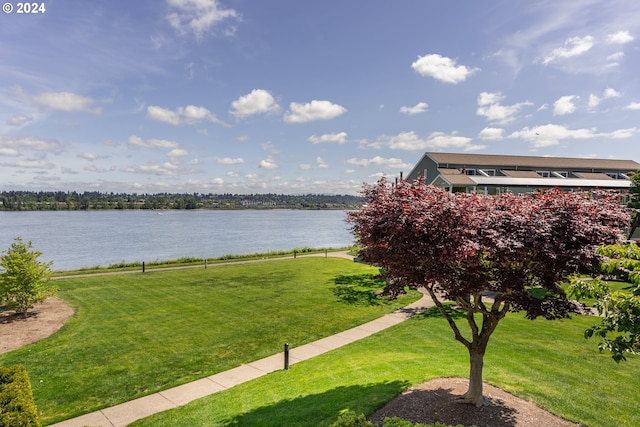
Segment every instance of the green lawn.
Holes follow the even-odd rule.
[[[418,317],[357,342],[293,366],[289,371],[279,371],[199,400],[177,409],[161,413],[134,423],[134,427],[251,426],[326,426],[335,420],[341,410],[348,409],[369,414],[409,386],[442,376],[468,376],[468,357],[465,348],[453,339],[453,335],[445,320],[437,315]],[[640,386],[640,358],[631,356],[626,363],[616,364],[608,355],[598,353],[596,342],[583,339],[583,331],[595,320],[582,315],[566,321],[525,320],[521,314],[511,314],[501,322],[492,338],[485,360],[485,380],[574,422],[593,427],[640,425],[640,402],[637,397]]]
[[[348,260],[318,257],[282,260],[240,265],[225,265],[208,268],[56,280],[62,298],[75,308],[76,313],[59,332],[50,338],[0,356],[0,366],[23,364],[28,368],[35,399],[44,423],[48,424],[119,403],[216,373],[281,351],[285,342],[295,347],[338,332],[381,316],[418,298],[417,292],[400,301],[389,302],[380,298],[371,298],[371,290],[382,285],[370,278],[378,270]]]

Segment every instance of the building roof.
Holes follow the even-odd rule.
[[[615,179],[610,176],[603,173],[597,173],[579,172],[575,172],[575,175],[581,178],[595,180],[611,180]]]
[[[473,180],[472,180],[470,176],[461,174],[442,174],[437,176],[431,184],[436,184],[436,181],[440,180],[445,182],[449,185],[473,186],[477,183]]]
[[[524,168],[528,168],[585,170],[587,171],[595,169],[612,169],[630,172],[640,170],[640,164],[632,160],[575,158],[551,157],[521,156],[503,155],[476,154],[460,153],[440,153],[430,152],[425,154],[433,159],[441,168],[448,168],[448,165],[485,166],[503,166],[512,170],[515,166]]]
[[[502,172],[506,175],[510,177],[517,178],[540,178],[541,176],[537,173],[535,171],[521,170],[509,170],[503,169]]]
[[[469,176],[470,180],[478,186],[487,185],[506,187],[524,186],[525,187],[568,187],[579,188],[583,187],[596,188],[616,188],[627,189],[631,187],[631,181],[625,179],[615,180],[568,178],[545,178],[541,177],[535,178],[525,178],[497,177]],[[457,183],[450,183],[454,185]]]

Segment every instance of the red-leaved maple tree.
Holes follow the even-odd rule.
[[[587,193],[552,190],[519,195],[507,194],[493,196],[450,192],[418,181],[412,183],[402,180],[395,185],[389,185],[383,177],[377,184],[364,188],[365,203],[361,209],[348,215],[348,220],[361,247],[359,254],[363,261],[380,267],[388,283],[386,293],[398,295],[407,287],[424,287],[454,332],[455,338],[467,348],[470,358],[469,388],[459,401],[479,405],[483,405],[482,382],[483,359],[490,336],[509,311],[525,311],[528,318],[558,319],[567,317],[579,307],[569,300],[559,285],[573,273],[589,271],[597,267],[596,245],[621,241],[623,229],[629,225],[629,214],[613,193]],[[451,301],[465,311],[468,330],[461,328],[445,310],[443,301]]]

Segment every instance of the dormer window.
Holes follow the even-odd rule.
[[[551,173],[548,171],[536,171],[536,173],[542,177],[547,178],[551,176]]]
[[[554,171],[553,170],[552,175],[559,178],[568,178],[569,174],[567,171]]]
[[[479,169],[480,174],[484,176],[496,176],[496,170],[494,169]]]

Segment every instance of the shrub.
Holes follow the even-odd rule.
[[[418,423],[414,424],[412,422],[396,417],[391,418],[385,418],[382,427],[464,427],[460,424],[453,426],[448,426],[439,422],[427,424]]]
[[[375,427],[375,424],[367,420],[364,414],[357,415],[354,411],[347,411],[342,413],[336,421],[329,427]]]
[[[377,425],[370,421],[362,414],[358,415],[352,411],[346,411],[329,427],[374,427]],[[427,424],[418,423],[414,424],[410,421],[405,420],[398,417],[391,418],[385,418],[381,427],[464,427],[459,424],[455,426],[448,426],[439,422]]]
[[[14,366],[6,368],[0,368],[0,427],[40,427],[41,425],[33,397],[31,387],[25,366]]]

